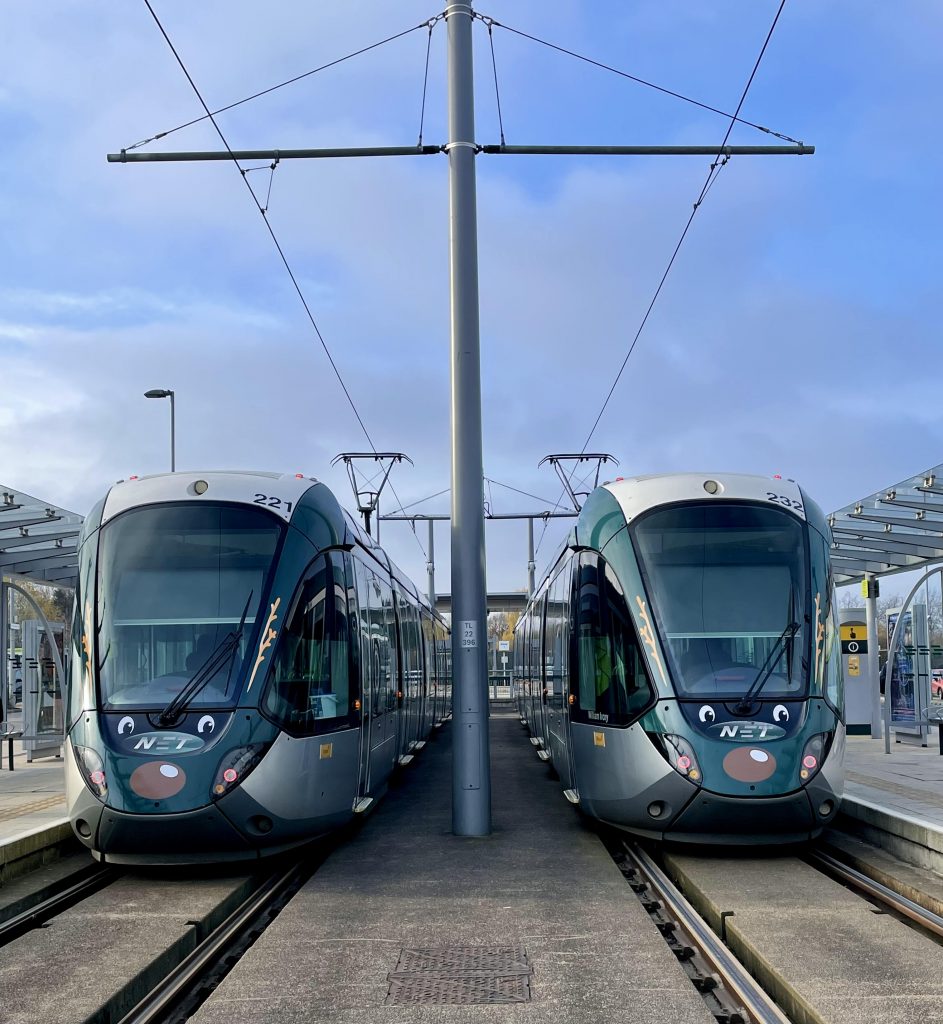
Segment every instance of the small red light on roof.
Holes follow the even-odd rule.
[[[774,474],[773,477],[773,479],[781,480],[782,478],[783,477],[779,474]]]
[[[137,480],[138,478],[138,476],[136,475],[132,475],[127,479],[132,480]]]
[[[620,482],[624,481],[624,477],[620,476],[619,476],[615,478],[615,482]]]
[[[295,473],[295,478],[299,479],[303,479],[304,475],[301,473]]]

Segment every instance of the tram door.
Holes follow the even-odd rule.
[[[358,799],[366,797],[370,790],[370,758],[373,709],[374,680],[379,671],[379,667],[374,658],[371,630],[370,597],[373,586],[372,576],[358,559],[353,559],[353,566],[356,582],[352,602],[356,602],[356,621],[359,633],[361,690],[361,727]]]
[[[563,638],[565,622],[565,590],[561,590],[561,578],[565,571],[552,583],[547,593],[544,626],[544,655],[545,677],[544,686],[547,693],[547,730],[551,754],[555,766],[565,789],[569,787],[569,759],[566,706],[564,693]]]

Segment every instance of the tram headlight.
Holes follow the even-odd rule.
[[[665,755],[672,768],[693,783],[700,785],[702,781],[702,774],[696,757],[693,748],[683,737],[672,734],[663,734],[661,738]]]
[[[73,748],[79,768],[86,785],[99,800],[104,801],[107,795],[107,782],[104,770],[104,762],[100,755],[91,748],[73,744]]]
[[[799,773],[800,779],[803,784],[807,783],[820,769],[827,750],[828,734],[818,734],[811,737],[806,743],[802,751]]]
[[[245,779],[263,758],[269,744],[254,744],[233,749],[227,753],[220,763],[211,791],[211,796],[214,800],[220,798]]]

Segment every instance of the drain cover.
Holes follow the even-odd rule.
[[[394,971],[388,975],[389,987],[386,1004],[502,1004],[530,1001],[530,978],[532,970],[522,946],[481,947],[456,946],[432,948],[403,948]]]

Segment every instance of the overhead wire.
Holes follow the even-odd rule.
[[[503,483],[492,478],[485,477],[484,479],[490,483],[522,495],[547,504],[551,504],[551,499],[544,498]]]
[[[432,34],[435,23],[435,21],[429,21],[425,63],[421,107],[419,132],[417,146],[422,148],[423,140],[424,116],[425,110],[431,50]]]
[[[478,13],[477,17],[487,25],[497,27],[571,57],[634,82],[638,84],[716,114],[733,119],[739,123],[788,142],[800,144],[800,140],[795,139],[787,135],[729,113],[673,90],[663,87],[622,70],[574,51],[505,24],[487,16]]]
[[[207,110],[206,114],[126,147],[124,151],[129,151],[166,137],[178,131],[196,124],[239,106],[338,65],[346,61],[387,44],[428,26],[441,19],[445,15],[438,15],[433,19],[416,25],[320,66],[212,111]]]
[[[377,453],[377,448],[320,330],[302,289],[261,203],[247,178],[246,171],[240,164],[215,118],[215,112],[211,112],[200,91],[149,0],[142,0],[205,112],[205,117],[197,120],[209,120],[237,169],[254,203],[263,219],[267,230],[317,337],[355,417],[373,452]],[[428,560],[425,550],[413,526],[412,532],[424,556]],[[397,501],[400,501],[391,482],[391,489]],[[376,48],[377,44],[366,49]]]
[[[493,36],[493,22],[483,19],[487,28],[491,53],[496,100],[497,112],[499,125],[500,145],[505,146],[505,136],[503,124],[503,118],[500,98],[499,87]]]
[[[708,173],[662,276],[626,354],[582,447],[580,454],[585,452],[613,395],[628,362],[648,321],[697,213],[720,172],[730,159],[722,153],[736,123],[752,124],[741,119],[739,115],[787,0],[781,0],[769,30],[742,93],[734,114],[727,115],[730,119],[724,138],[718,149],[717,156],[710,166]],[[539,550],[550,520],[544,524],[535,552]],[[566,492],[564,487],[554,511]]]

